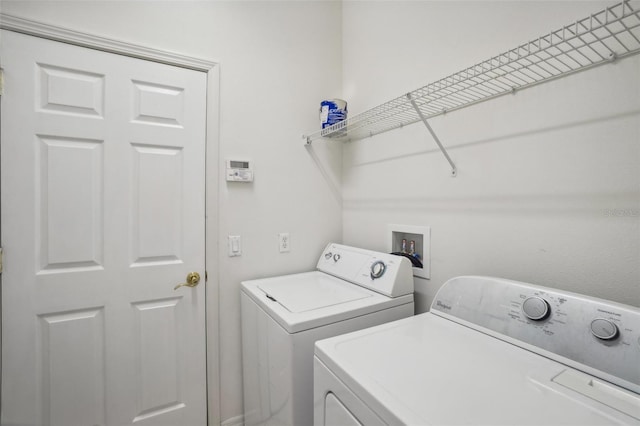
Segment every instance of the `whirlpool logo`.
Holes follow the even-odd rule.
[[[452,308],[451,306],[444,303],[438,300],[436,303],[436,306],[441,308],[445,310],[451,310]]]

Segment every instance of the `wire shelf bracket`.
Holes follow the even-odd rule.
[[[436,143],[446,159],[449,163],[452,169],[451,174],[454,178],[457,174],[457,169],[454,163],[448,154],[446,150],[440,141],[438,137],[428,122],[421,110],[412,97],[411,93],[407,93],[406,96],[414,108],[419,117],[424,124]]]
[[[626,0],[523,44],[503,53],[375,107],[318,131],[302,136],[308,146],[315,140],[328,139],[343,141],[353,141],[362,139],[422,121],[427,127],[452,167],[454,176],[456,168],[427,122],[428,119],[482,102],[601,65],[615,62],[640,52],[640,10],[634,10],[630,0]]]

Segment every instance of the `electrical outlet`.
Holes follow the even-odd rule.
[[[279,236],[279,250],[281,253],[290,251],[290,238],[289,233],[280,233]]]

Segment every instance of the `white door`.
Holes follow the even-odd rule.
[[[2,424],[39,425],[205,425],[206,419],[204,229],[205,118],[206,74],[185,69],[2,31],[1,59],[6,83],[1,106],[1,229],[5,263],[2,280]],[[177,288],[191,271],[202,276],[198,286]]]

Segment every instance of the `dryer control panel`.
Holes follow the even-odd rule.
[[[385,295],[391,297],[397,297],[413,293],[414,289],[412,267],[411,262],[404,257],[347,246],[334,243],[330,243],[324,250],[317,263],[317,269],[324,272]]]
[[[451,279],[445,283],[437,294],[431,307],[433,313],[479,330],[574,367],[640,394],[640,309],[622,304],[531,284],[490,277],[465,276]]]

